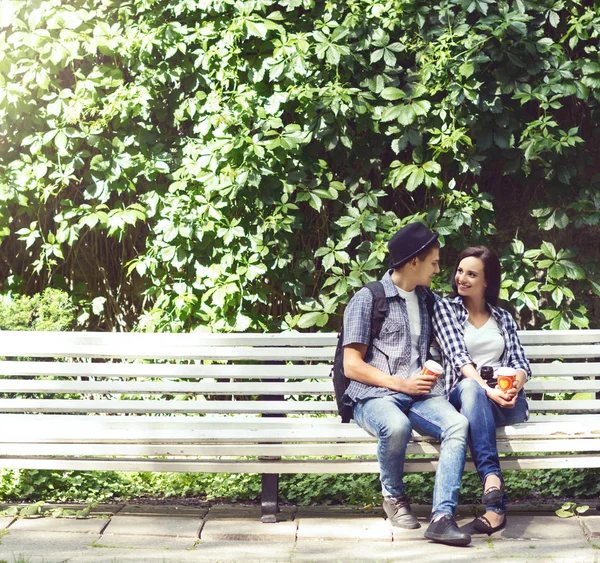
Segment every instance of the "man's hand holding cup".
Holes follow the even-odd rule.
[[[411,388],[408,394],[416,395],[429,393],[436,383],[438,378],[443,372],[442,366],[433,360],[427,360],[422,369],[410,378],[407,382]]]

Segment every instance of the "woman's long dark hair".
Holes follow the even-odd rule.
[[[485,246],[475,246],[464,249],[458,256],[451,280],[454,296],[458,295],[456,280],[455,279],[458,266],[462,260],[468,257],[476,257],[483,261],[484,268],[484,278],[487,285],[485,289],[485,300],[492,305],[496,305],[498,300],[501,282],[501,268],[498,256],[489,248]]]

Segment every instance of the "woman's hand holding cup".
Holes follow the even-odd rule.
[[[509,367],[501,367],[496,370],[497,383],[497,387],[505,396],[504,400],[505,404],[498,403],[505,408],[513,408],[515,405],[518,393],[518,389],[515,388],[516,382],[516,369]]]

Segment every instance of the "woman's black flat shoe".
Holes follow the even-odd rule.
[[[460,531],[470,535],[481,534],[485,534],[490,535],[505,528],[507,523],[507,515],[504,513],[504,520],[497,526],[493,527],[485,516],[477,518],[465,525],[460,527]]]
[[[492,487],[487,488],[481,498],[481,504],[487,505],[495,503],[501,501],[504,495],[503,487],[490,486]]]

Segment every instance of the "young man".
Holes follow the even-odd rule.
[[[436,473],[431,521],[424,535],[430,540],[451,545],[468,545],[472,537],[458,529],[454,518],[465,461],[468,425],[466,418],[459,414],[443,396],[443,384],[435,376],[419,374],[426,359],[430,343],[431,323],[426,304],[427,295],[433,295],[428,288],[435,274],[439,273],[439,236],[420,223],[413,223],[402,228],[389,240],[388,247],[391,256],[390,269],[382,279],[388,306],[386,316],[379,336],[370,343],[370,322],[373,297],[368,288],[363,288],[351,299],[344,314],[344,372],[351,381],[344,399],[353,405],[355,422],[370,434],[378,438],[378,455],[383,496],[383,507],[392,525],[410,530],[420,527],[405,496],[403,478],[406,449],[412,430],[441,440],[441,449]]]

